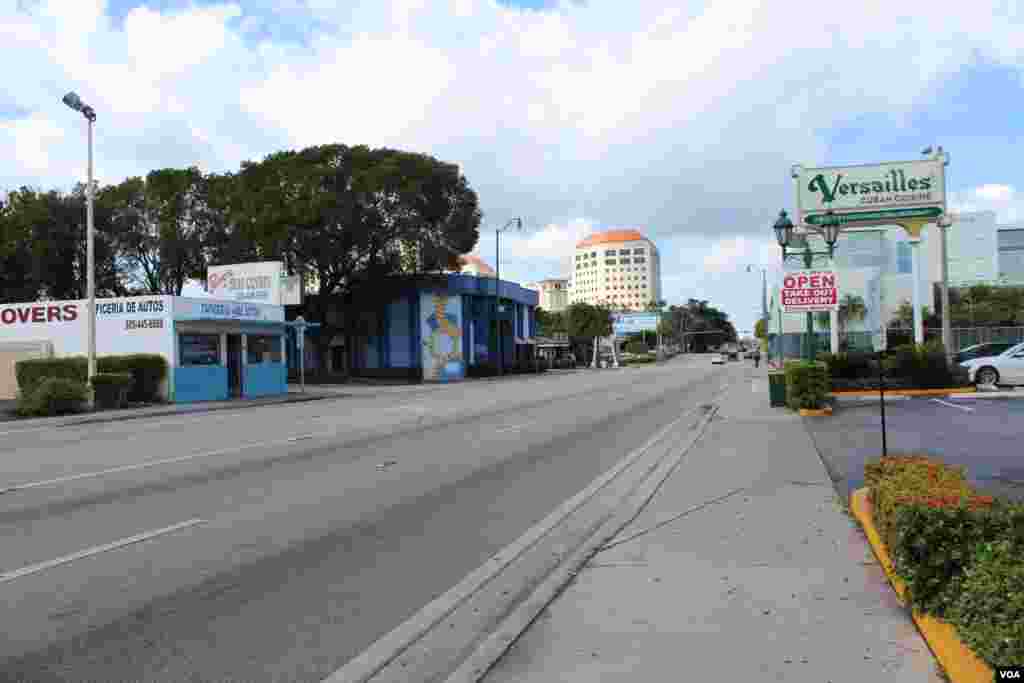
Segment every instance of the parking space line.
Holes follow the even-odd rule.
[[[0,574],[0,584],[8,582],[82,559],[154,538],[204,523],[206,520],[195,518],[162,528],[148,531],[132,536],[123,538],[113,542],[88,548],[74,553]]]
[[[935,398],[932,401],[946,406],[967,412],[974,412],[974,408],[971,408],[966,406],[962,406],[939,399]]]

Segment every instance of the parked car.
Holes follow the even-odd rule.
[[[1015,345],[1014,343],[1008,342],[990,342],[969,346],[962,349],[954,355],[954,362],[961,363],[972,359],[999,355]]]
[[[1013,346],[998,355],[978,357],[959,364],[968,369],[969,379],[972,383],[979,385],[1024,385],[1024,342]]]
[[[711,360],[712,364],[726,364],[726,354],[722,353],[714,353]]]

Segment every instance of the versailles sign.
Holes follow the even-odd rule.
[[[796,167],[793,172],[797,182],[797,197],[801,220],[810,224],[820,224],[822,215],[829,211],[841,216],[841,223],[873,223],[890,222],[899,218],[931,218],[941,214],[945,203],[944,163],[940,158],[902,162],[892,162],[873,165],[809,168]]]

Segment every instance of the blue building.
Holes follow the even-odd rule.
[[[498,365],[499,353],[505,367],[533,359],[538,293],[511,282],[463,274],[393,276],[366,283],[354,289],[350,296],[322,301],[312,295],[302,307],[286,307],[289,321],[301,314],[310,322],[321,322],[322,329],[307,331],[306,371],[320,370],[320,351],[326,347],[324,369],[329,372],[347,372],[354,376],[448,382],[463,379],[473,366]],[[298,367],[297,346],[293,336],[288,337],[288,367]],[[501,305],[496,309],[496,288],[500,285]]]

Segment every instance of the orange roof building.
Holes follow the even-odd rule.
[[[475,275],[481,277],[495,277],[496,273],[490,266],[479,257],[473,254],[464,254],[459,257],[459,262],[462,267],[460,272]]]
[[[635,229],[616,229],[593,234],[576,244],[571,273],[569,299],[570,303],[581,302],[593,304],[609,304],[614,310],[627,311],[642,311],[651,300],[661,300],[660,257],[656,245]]]

